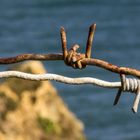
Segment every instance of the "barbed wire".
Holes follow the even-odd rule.
[[[104,69],[108,70],[115,73],[122,74],[130,75],[135,76],[139,78],[140,76],[140,71],[136,69],[132,68],[124,67],[120,67],[110,63],[103,60],[90,58],[85,58],[79,61],[83,64],[81,65],[87,65],[100,67]],[[0,64],[9,64],[16,63],[28,60],[38,60],[47,61],[60,60],[64,60],[63,58],[63,54],[61,53],[57,53],[59,54],[23,54],[13,57],[4,58],[0,58]]]
[[[46,73],[48,74],[32,74],[16,71],[2,71],[4,72],[0,72],[0,78],[18,78],[27,80],[38,81],[54,80],[55,81],[67,84],[77,85],[84,84],[94,84],[94,85],[106,88],[119,88],[119,91],[115,99],[114,104],[115,105],[117,104],[120,97],[121,91],[129,91],[133,93],[137,93],[136,98],[134,102],[133,108],[132,109],[134,113],[136,113],[138,109],[138,105],[140,96],[139,94],[140,90],[140,82],[139,80],[134,78],[135,79],[129,78],[125,78],[123,74],[123,82],[111,82],[103,80],[97,79],[98,78],[87,77],[73,78],[62,76],[62,75]]]
[[[70,66],[76,69],[82,69],[86,67],[88,65],[92,66],[96,66],[110,71],[116,73],[118,73],[121,77],[121,82],[110,82],[90,77],[70,78],[55,74],[31,74],[15,71],[8,71],[0,72],[0,78],[6,78],[13,77],[20,78],[28,80],[34,80],[38,81],[47,80],[53,80],[64,83],[69,84],[94,84],[98,86],[109,88],[119,88],[117,95],[115,99],[114,104],[115,106],[118,102],[122,91],[124,92],[127,91],[133,93],[137,94],[136,95],[132,109],[135,114],[138,110],[138,106],[140,98],[140,80],[135,78],[131,79],[132,78],[126,78],[125,75],[131,75],[139,78],[140,76],[140,70],[135,69],[127,67],[121,67],[99,59],[91,58],[92,43],[93,43],[95,28],[96,30],[96,24],[92,24],[89,29],[89,32],[87,41],[86,46],[86,50],[85,54],[77,52],[79,45],[75,44],[72,48],[68,50],[67,48],[67,44],[66,33],[64,27],[61,27],[60,33],[61,37],[62,47],[62,52],[64,53],[48,54],[23,54],[13,57],[4,58],[0,58],[0,64],[8,64],[21,62],[27,60],[43,60],[47,61],[54,60],[62,60],[64,61],[66,65]]]

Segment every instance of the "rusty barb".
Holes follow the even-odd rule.
[[[75,44],[68,52],[67,48],[67,44],[66,33],[64,27],[61,27],[60,33],[61,35],[62,48],[63,52],[63,58],[66,65],[71,66],[74,68],[82,69],[86,67],[86,64],[81,63],[85,58],[89,58],[90,59],[91,57],[92,45],[94,37],[95,30],[96,28],[96,24],[92,24],[89,29],[89,32],[86,46],[86,50],[85,54],[79,53],[77,51],[80,46],[77,44]]]
[[[96,66],[110,71],[116,73],[120,75],[121,83],[120,83],[118,92],[115,99],[114,104],[115,105],[117,104],[121,95],[121,93],[126,91],[128,92],[135,93],[136,95],[134,102],[133,108],[132,109],[134,113],[136,113],[138,109],[138,106],[140,98],[140,81],[138,78],[140,78],[140,70],[135,69],[126,67],[120,67],[105,61],[99,59],[91,58],[92,45],[93,43],[94,35],[96,27],[96,24],[92,24],[89,29],[89,31],[86,45],[86,49],[85,53],[80,53],[79,54],[78,49],[80,46],[76,44],[72,46],[73,47],[68,50],[67,47],[67,42],[66,33],[64,27],[61,27],[60,33],[61,37],[62,49],[62,53],[52,54],[23,54],[13,57],[4,58],[0,58],[0,64],[8,64],[15,63],[27,60],[43,60],[47,61],[52,60],[64,60],[65,64],[72,67],[73,68],[78,69],[82,69],[86,67],[88,65],[92,66]],[[11,73],[7,73],[7,75],[3,75],[6,77],[11,76],[15,76],[25,78],[27,75],[23,76],[25,75],[21,76],[22,75],[17,76],[15,72],[14,71],[14,75],[12,71],[12,75]],[[126,79],[125,75],[129,75],[137,77],[137,78],[127,78]],[[97,80],[97,82],[98,84],[95,85],[103,85],[98,82],[102,80]],[[0,72],[2,75],[3,73],[6,74],[4,72]],[[1,78],[4,76],[0,75],[0,79]],[[54,78],[55,77],[51,78],[54,79]],[[118,87],[118,86],[119,85],[115,86]]]

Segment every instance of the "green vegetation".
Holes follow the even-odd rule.
[[[57,125],[59,124],[56,124],[49,119],[41,117],[37,117],[39,118],[37,120],[39,125],[43,130],[46,134],[60,134],[61,132],[60,126]]]

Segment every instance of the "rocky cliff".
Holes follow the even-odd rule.
[[[83,124],[77,119],[73,113],[69,111],[67,106],[59,96],[56,90],[49,81],[40,82],[34,81],[30,81],[13,78],[9,78],[1,82],[0,87],[0,140],[81,140],[85,139],[83,132]],[[14,70],[22,71],[25,72],[38,74],[39,73],[46,73],[46,72],[41,62],[34,62],[30,61],[16,66]]]

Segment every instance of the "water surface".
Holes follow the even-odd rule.
[[[133,67],[139,69],[140,51],[140,0],[133,0],[103,1],[93,0],[29,0],[1,0],[0,9],[0,53],[1,57],[6,56],[12,56],[23,53],[42,53],[61,52],[61,48],[60,35],[59,31],[61,26],[65,27],[67,31],[68,45],[70,47],[77,42],[81,47],[79,51],[84,52],[88,33],[88,28],[92,23],[96,22],[97,26],[93,50],[92,57],[102,59],[118,65]],[[114,107],[112,106],[116,91],[117,90],[100,88],[92,85],[87,85],[75,86],[52,82],[57,88],[60,94],[73,112],[85,123],[85,130],[88,140],[99,140],[140,140],[140,111],[135,116],[131,111],[134,97],[130,94],[124,94],[122,97],[118,106]],[[62,74],[62,75],[75,77],[86,76],[91,76],[102,79],[112,81],[119,81],[119,75],[111,73],[99,68],[93,67],[88,67],[84,70],[74,70],[71,68],[65,66],[63,62],[43,62],[48,71],[52,73]],[[2,65],[0,69],[3,70],[7,68],[7,66]]]

